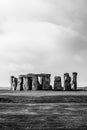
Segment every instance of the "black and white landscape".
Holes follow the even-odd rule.
[[[74,130],[87,130],[87,0],[0,0],[0,130]]]

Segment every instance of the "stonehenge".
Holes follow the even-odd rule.
[[[20,90],[18,91],[23,91],[38,90],[50,90],[54,89],[56,91],[64,91],[62,90],[68,91],[75,90],[76,92],[77,88],[77,74],[78,73],[74,72],[72,74],[72,81],[70,76],[69,73],[64,73],[64,78],[63,76],[64,82],[64,86],[62,86],[62,81],[60,76],[55,76],[54,79],[54,85],[53,87],[55,88],[52,88],[52,85],[50,85],[51,79],[51,74],[47,74],[43,73],[39,74],[35,74],[31,73],[23,75],[19,75],[18,78],[17,78],[13,76],[10,77],[11,90],[13,91]],[[73,85],[73,90],[72,88]]]

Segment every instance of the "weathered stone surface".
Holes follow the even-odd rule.
[[[39,86],[38,77],[37,76],[33,76],[32,79],[32,90],[39,90]]]
[[[11,76],[11,90],[16,91],[17,87],[17,78],[13,76]]]
[[[15,87],[17,91],[17,86],[18,80],[15,76]]]
[[[13,80],[14,76],[11,76],[10,78],[11,90],[13,90]]]
[[[23,89],[23,76],[19,76],[18,80],[18,84],[17,89],[18,90],[22,91]]]
[[[46,74],[42,75],[42,89],[45,90],[51,90],[52,88],[50,84],[50,74]]]
[[[40,85],[38,77],[39,77],[39,74],[31,74],[33,73],[27,75],[29,80],[29,90],[41,90],[41,85]]]
[[[23,89],[25,90],[29,90],[29,79],[26,75],[24,78],[23,76]]]
[[[26,90],[26,77],[23,77],[23,90]]]
[[[29,79],[29,90],[32,90],[32,77],[27,78]]]
[[[24,75],[23,78],[23,89],[26,90],[32,90],[32,75],[31,77],[28,73],[28,75]]]
[[[64,76],[64,87],[65,91],[70,91],[71,89],[71,76],[70,78],[69,73],[65,73]]]
[[[38,81],[39,83],[38,90],[42,90],[43,84],[43,78],[38,76]]]
[[[73,84],[73,88],[76,92],[77,88],[77,72],[73,72],[72,75],[73,75],[72,86]]]
[[[55,76],[54,81],[54,90],[64,90],[62,88],[61,77],[59,76]]]

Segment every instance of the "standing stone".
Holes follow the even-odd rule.
[[[29,90],[29,79],[30,78],[26,77],[26,90]]]
[[[23,76],[23,90],[26,90],[26,76]]]
[[[39,87],[41,91],[43,88],[43,76],[41,75],[38,77],[40,78],[39,81]]]
[[[14,91],[16,91],[17,87],[17,78],[15,77],[13,78],[12,89]]]
[[[32,77],[29,77],[29,90],[32,90]]]
[[[64,76],[64,87],[65,91],[70,91],[71,89],[71,76],[70,78],[69,73],[65,73]]]
[[[18,81],[18,85],[17,90],[23,91],[21,90],[23,90],[23,77],[21,76],[19,76]]]
[[[74,72],[72,73],[73,77],[72,84],[75,91],[77,90],[77,72]]]
[[[19,79],[15,78],[16,89],[17,91],[17,86],[18,80]]]
[[[38,83],[39,85],[38,90],[42,90],[43,84],[43,80],[42,76],[39,76],[38,74]]]
[[[39,90],[39,86],[38,77],[34,75],[32,78],[32,90]]]
[[[14,76],[11,76],[10,78],[11,90],[13,90],[13,80]]]
[[[62,88],[61,77],[59,76],[55,76],[54,83],[54,90],[64,90]]]
[[[44,90],[52,90],[52,86],[50,84],[50,74],[47,74],[42,76],[43,89]]]
[[[28,76],[25,76],[23,79],[23,86],[24,90],[29,90],[29,80]]]

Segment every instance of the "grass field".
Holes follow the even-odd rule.
[[[86,91],[82,92],[83,91],[71,92],[65,92],[45,91],[41,91],[21,92],[17,92],[5,91],[1,90],[0,93],[0,130],[58,130],[74,130],[72,129],[79,130],[87,130],[87,93]]]

